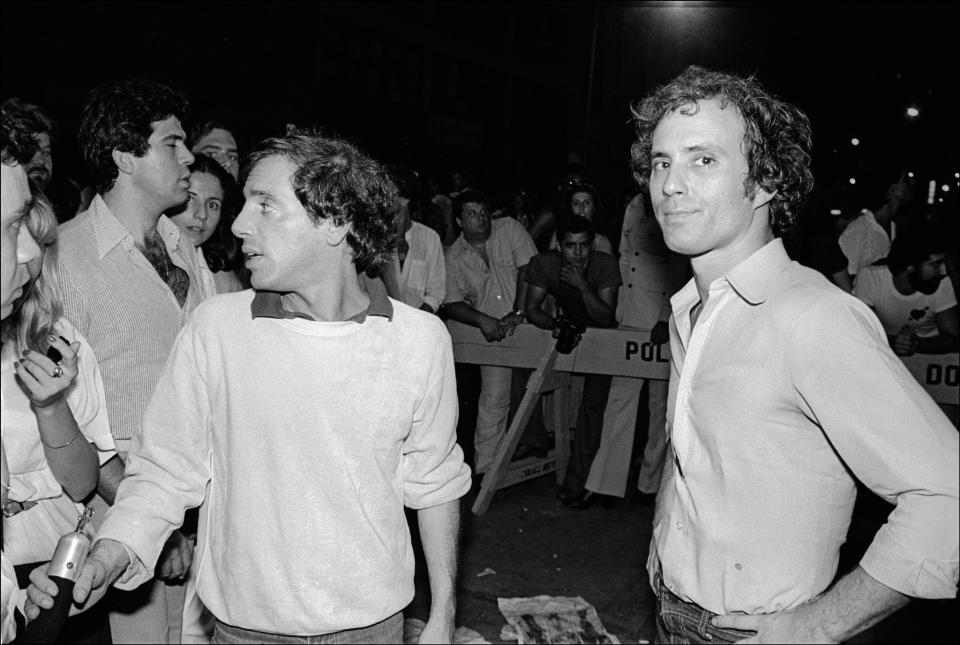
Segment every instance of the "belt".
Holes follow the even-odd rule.
[[[19,513],[30,509],[37,505],[37,501],[28,501],[22,502],[14,500],[9,500],[3,504],[2,511],[3,517],[8,518],[18,514]]]

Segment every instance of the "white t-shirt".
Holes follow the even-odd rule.
[[[887,266],[872,266],[862,269],[856,279],[853,294],[874,310],[888,335],[896,335],[904,325],[913,329],[919,338],[929,338],[939,336],[939,331],[936,322],[936,315],[958,304],[949,279],[942,280],[936,292],[930,296],[919,292],[909,295],[903,295],[894,286],[892,273]]]

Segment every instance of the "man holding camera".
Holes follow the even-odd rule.
[[[575,216],[559,222],[557,233],[560,249],[542,253],[531,259],[525,278],[527,283],[525,313],[528,320],[539,328],[553,330],[558,339],[558,350],[571,351],[585,327],[612,327],[616,325],[615,313],[619,287],[622,283],[617,261],[610,255],[593,249],[594,232],[590,220]],[[559,494],[565,505],[579,507],[589,503],[584,485],[594,456],[599,446],[604,412],[611,379],[610,375],[586,375],[573,449],[562,489]],[[557,303],[558,315],[553,317],[543,308],[549,294]]]

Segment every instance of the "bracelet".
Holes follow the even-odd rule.
[[[75,434],[73,436],[69,441],[61,445],[56,446],[48,444],[43,438],[42,435],[40,437],[41,441],[45,447],[52,449],[59,449],[64,448],[68,446],[75,441],[77,437],[82,433],[78,427]]]

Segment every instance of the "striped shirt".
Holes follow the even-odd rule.
[[[181,242],[180,229],[164,215],[159,218],[157,228],[173,263],[185,270],[191,280],[185,305],[181,308],[174,294],[147,259],[135,245],[133,236],[110,211],[101,196],[97,194],[88,210],[60,226],[54,268],[61,288],[65,315],[89,341],[98,359],[104,383],[108,413],[112,432],[116,440],[128,440],[139,430],[143,414],[177,335],[194,309],[207,295],[201,285],[198,255],[189,239]]]

